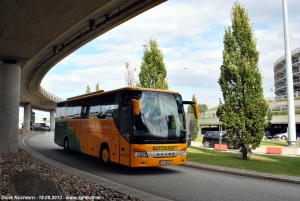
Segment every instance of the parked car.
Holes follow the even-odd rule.
[[[269,131],[265,131],[265,137],[269,139],[271,139],[273,137]]]
[[[278,138],[279,139],[286,140],[288,137],[287,131],[286,133],[280,133],[273,135],[273,138]]]
[[[283,140],[287,140],[288,138],[288,133],[287,132],[285,133],[280,133],[273,135],[273,138],[282,139]],[[298,133],[296,133],[296,140],[298,140],[299,142],[300,138],[300,134]]]
[[[206,147],[212,147],[216,144],[219,144],[220,132],[220,131],[208,131],[203,137],[203,139],[202,144]],[[221,141],[222,140],[221,144],[227,144],[228,146],[227,139],[227,138],[225,134],[225,131],[221,131]],[[230,148],[230,146],[227,147]]]
[[[37,130],[42,131],[50,131],[51,130],[49,126],[45,123],[34,123],[33,128],[34,131],[39,131]]]
[[[273,135],[277,134],[286,133],[287,131],[287,124],[274,124],[272,125],[271,125],[266,129],[265,134],[266,138],[270,139],[275,138],[277,138]]]

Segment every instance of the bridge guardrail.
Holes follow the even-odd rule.
[[[46,90],[42,87],[40,85],[39,91],[45,96],[55,102],[60,102],[65,100],[61,98],[52,94]]]

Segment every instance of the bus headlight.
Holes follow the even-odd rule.
[[[181,154],[182,156],[186,155],[186,147],[181,150]]]
[[[142,149],[134,148],[133,151],[135,156],[141,158],[148,158],[148,156],[146,151]]]

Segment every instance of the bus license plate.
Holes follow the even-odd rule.
[[[160,164],[171,164],[173,162],[170,160],[162,160],[161,159]]]

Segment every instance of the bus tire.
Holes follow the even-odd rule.
[[[104,166],[109,166],[110,164],[110,154],[109,149],[107,145],[105,145],[101,147],[101,153],[100,151],[101,156],[100,154],[101,162],[102,162]]]
[[[69,145],[68,138],[65,138],[64,141],[64,150],[66,153],[70,153]]]

